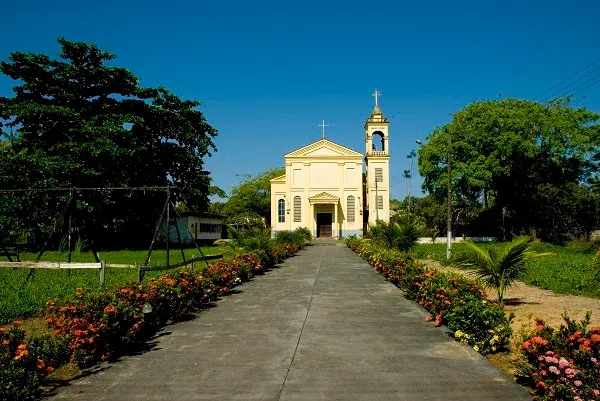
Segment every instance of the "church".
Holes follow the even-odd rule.
[[[271,223],[273,231],[292,230],[301,227],[308,228],[316,238],[339,238],[355,235],[361,236],[368,225],[374,224],[378,220],[389,222],[390,215],[389,210],[390,189],[389,172],[389,121],[385,118],[378,105],[379,92],[375,91],[375,107],[365,122],[365,154],[356,151],[323,138],[284,155],[286,173],[271,180]]]

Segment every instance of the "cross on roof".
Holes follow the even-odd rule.
[[[325,136],[325,127],[326,127],[330,126],[327,124],[326,125],[324,120],[322,120],[322,124],[320,124],[317,126],[322,127],[322,137],[324,140]]]
[[[378,99],[380,95],[381,97],[381,92],[377,91],[376,89],[372,96],[376,97],[375,98],[375,106],[378,106]]]

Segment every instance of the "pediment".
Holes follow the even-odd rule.
[[[322,192],[320,193],[309,197],[309,202],[314,204],[315,203],[335,204],[338,203],[340,198],[327,192]]]
[[[358,157],[363,158],[362,154],[346,147],[325,139],[319,140],[285,155],[284,158],[299,157]]]
[[[285,183],[286,181],[286,174],[283,174],[283,175],[276,177],[270,180],[270,182],[280,182]]]

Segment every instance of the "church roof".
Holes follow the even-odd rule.
[[[283,175],[276,177],[270,180],[270,182],[285,182],[286,180],[286,174],[283,174]]]
[[[310,157],[343,156],[358,157],[362,158],[363,154],[357,152],[351,149],[323,138],[317,141],[291,152],[285,155],[284,158],[299,157]]]
[[[312,196],[308,198],[310,203],[338,203],[340,198],[336,196],[326,192],[322,192],[320,193]]]

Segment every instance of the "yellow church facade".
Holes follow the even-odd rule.
[[[355,235],[362,236],[364,228],[378,220],[389,221],[389,150],[388,122],[379,109],[376,96],[376,105],[365,125],[365,154],[358,152],[324,138],[293,151],[285,155],[285,174],[271,180],[271,223],[273,231],[292,230],[301,227],[308,228],[315,237],[328,237],[339,238]]]

